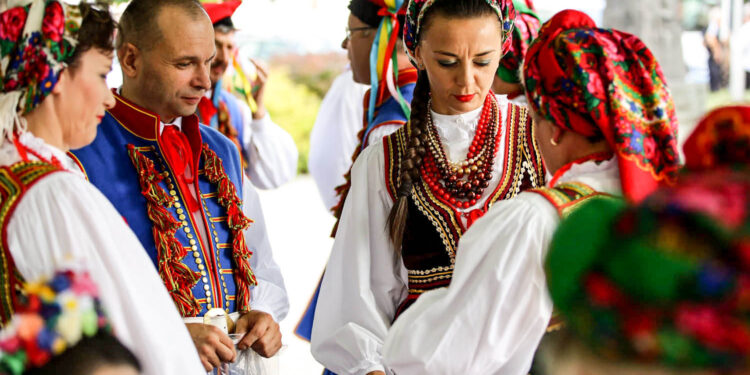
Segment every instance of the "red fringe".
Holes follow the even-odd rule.
[[[207,179],[218,186],[218,202],[227,210],[227,222],[231,232],[234,266],[234,275],[237,286],[237,294],[236,299],[239,311],[245,311],[250,309],[250,287],[258,284],[249,262],[252,253],[245,244],[244,231],[253,221],[245,216],[241,209],[241,201],[238,197],[235,187],[226,174],[220,159],[210,148],[207,144],[203,144],[202,152],[204,159],[204,168]]]
[[[153,224],[152,230],[158,257],[158,271],[179,311],[184,316],[195,316],[202,310],[191,291],[199,279],[199,275],[188,268],[182,261],[187,254],[180,242],[174,237],[181,224],[165,209],[174,205],[175,199],[166,193],[158,184],[165,177],[156,171],[153,161],[141,154],[133,144],[128,144],[128,153],[138,173],[142,195],[147,199],[147,213]]]

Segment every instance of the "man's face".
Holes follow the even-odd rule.
[[[376,29],[366,24],[354,15],[350,14],[348,21],[348,28],[350,31],[350,35],[346,43],[341,44],[347,51],[353,73],[354,81],[363,84],[370,84],[370,53],[374,40]]]
[[[166,121],[195,113],[199,100],[210,87],[209,68],[215,53],[214,34],[213,27],[208,17],[204,15],[192,15],[179,8],[167,6],[162,8],[157,18],[157,26],[161,31],[162,37],[148,50],[142,51],[139,72],[135,77],[138,94],[143,100],[148,109],[157,113]]]
[[[215,41],[216,55],[211,65],[210,76],[212,87],[219,81],[226,71],[230,62],[236,47],[234,41],[234,30],[226,33],[215,30]]]

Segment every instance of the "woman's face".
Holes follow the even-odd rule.
[[[415,51],[417,62],[425,69],[429,78],[433,110],[441,114],[452,115],[465,113],[481,107],[492,85],[501,57],[501,49],[502,39],[500,29],[500,21],[496,15],[471,18],[449,18],[442,15],[435,15],[422,32],[421,40]]]
[[[111,69],[113,54],[103,52],[97,48],[92,48],[80,55],[79,60],[75,66],[64,70],[61,75],[58,92],[59,102],[57,110],[62,128],[63,144],[70,149],[78,149],[91,143],[95,138],[98,125],[104,116],[106,110],[112,108],[115,102],[112,92],[108,88],[106,82],[106,76]]]

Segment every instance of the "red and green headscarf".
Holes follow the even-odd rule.
[[[520,83],[520,71],[522,62],[527,51],[531,43],[538,35],[541,24],[540,20],[534,9],[529,6],[526,0],[513,0],[513,5],[516,11],[516,15],[512,37],[512,42],[509,50],[501,59],[497,72],[498,77],[504,81],[510,83]]]
[[[441,0],[409,0],[406,16],[406,21],[403,38],[407,54],[414,67],[418,66],[415,57],[415,50],[419,40],[422,20],[425,13],[435,2]],[[516,16],[516,12],[514,8],[512,0],[486,0],[489,5],[496,11],[501,23],[501,31],[503,43],[502,50],[503,56],[510,50],[512,42],[512,33]],[[445,1],[462,1],[460,0],[442,0]]]
[[[703,118],[683,146],[686,168],[692,170],[701,170],[719,167],[750,167],[750,106],[746,105],[721,107],[712,111]]]
[[[546,262],[548,288],[555,306],[572,335],[605,359],[699,369],[746,369],[750,362],[750,173],[722,169],[684,175],[676,186],[661,188],[636,207],[626,207],[622,201],[594,200],[572,213],[559,227],[553,238]]]
[[[660,66],[646,45],[636,36],[615,30],[597,28],[593,20],[582,12],[567,10],[559,13],[543,25],[539,36],[532,44],[527,53],[523,70],[525,90],[532,109],[542,117],[567,130],[587,136],[602,136],[618,157],[623,194],[630,200],[639,201],[663,183],[672,183],[679,167],[679,156],[677,146],[677,122],[673,101]]]

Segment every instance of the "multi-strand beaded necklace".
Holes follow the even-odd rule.
[[[465,160],[456,164],[449,160],[443,147],[430,113],[428,115],[427,138],[427,153],[420,169],[421,176],[434,194],[439,198],[458,208],[469,208],[476,204],[492,178],[492,169],[499,145],[500,130],[499,111],[497,102],[493,94],[488,94],[485,100],[480,118],[478,122],[475,134]]]

